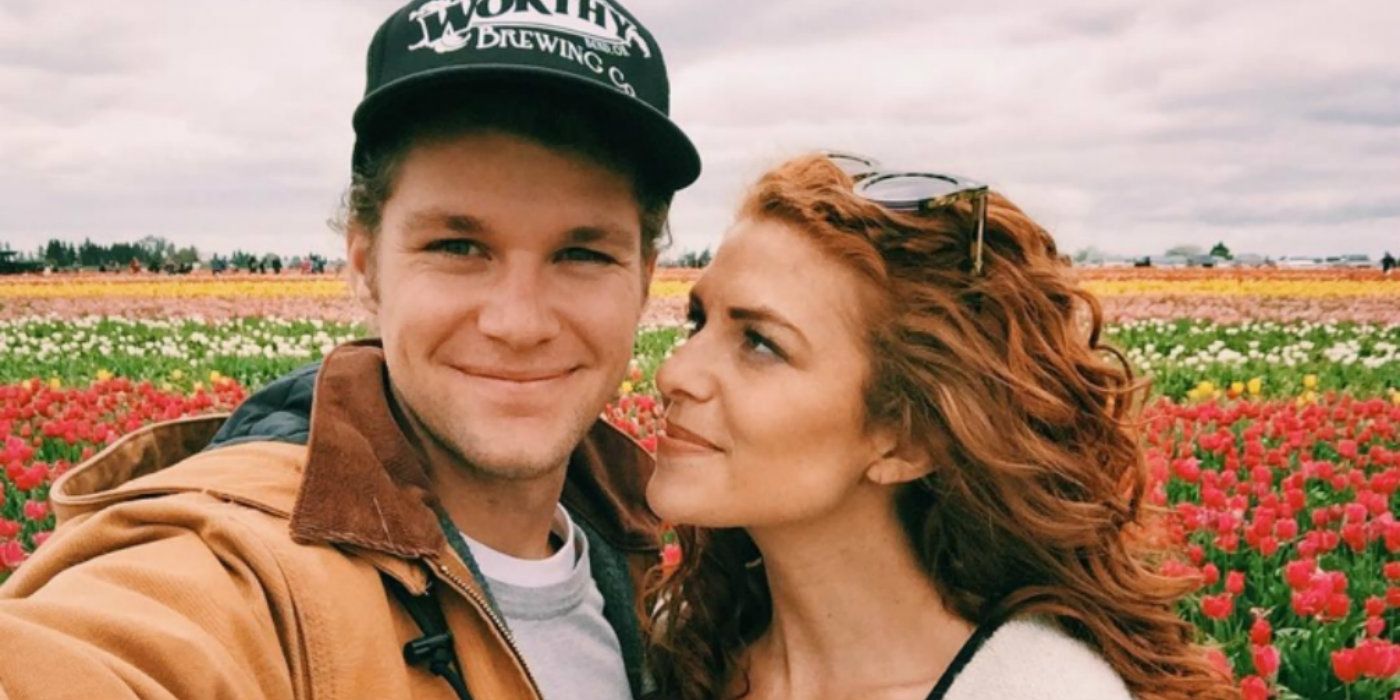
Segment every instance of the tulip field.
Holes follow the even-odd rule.
[[[1082,282],[1101,297],[1110,340],[1152,384],[1140,423],[1152,512],[1142,535],[1163,574],[1190,580],[1197,591],[1180,603],[1179,613],[1196,626],[1214,661],[1231,673],[1246,698],[1362,699],[1400,697],[1400,436],[1400,276],[1361,270],[1123,270],[1082,270]],[[327,276],[162,277],[147,275],[0,278],[0,580],[21,565],[54,526],[46,495],[53,478],[125,433],[156,420],[231,409],[267,381],[367,332],[338,278]],[[662,416],[651,377],[682,334],[680,323],[693,271],[661,270],[653,286],[629,375],[604,416],[652,448]]]

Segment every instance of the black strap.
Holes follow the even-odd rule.
[[[409,641],[403,648],[404,661],[411,666],[426,664],[431,672],[442,677],[451,685],[459,700],[473,700],[464,680],[456,655],[452,635],[446,624],[444,616],[431,588],[421,596],[414,596],[398,580],[383,574],[384,585],[410,615],[423,633],[422,637]]]
[[[950,690],[957,677],[968,664],[983,645],[1002,624],[1006,620],[1006,616],[999,615],[979,625],[957,653],[925,700],[942,700]]]

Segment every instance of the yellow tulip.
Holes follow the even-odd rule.
[[[1230,394],[1232,397],[1242,395],[1245,391],[1245,386],[1244,382],[1238,381],[1233,381],[1230,386]]]
[[[27,379],[21,383],[22,390],[26,392],[32,391],[34,387],[32,380]]]
[[[100,382],[104,382],[111,379],[113,375],[110,371],[103,369],[99,369],[96,373],[96,380]]]
[[[634,389],[632,382],[628,381],[623,381],[620,387],[620,391],[623,395],[627,395],[633,393]]]
[[[180,369],[177,368],[171,372],[170,377],[171,381],[181,381],[184,377],[184,372]]]
[[[1249,393],[1253,396],[1259,396],[1262,391],[1262,378],[1256,377],[1248,381],[1247,386]]]
[[[211,370],[208,376],[210,383],[217,383],[221,381],[224,377],[219,371],[215,370]]]
[[[55,376],[50,378],[48,382],[48,385],[51,390],[57,390],[61,389],[62,385],[61,379]]]
[[[203,390],[204,386],[203,382],[196,381],[193,385],[191,391],[194,392],[198,392]]]
[[[1304,376],[1303,380],[1303,384],[1306,389],[1311,390],[1316,389],[1318,385],[1318,377],[1314,374],[1309,374]]]

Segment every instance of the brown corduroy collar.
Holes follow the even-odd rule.
[[[297,541],[346,544],[409,558],[429,557],[441,551],[445,542],[436,512],[438,504],[418,455],[395,420],[388,402],[388,378],[381,345],[376,339],[342,345],[325,358],[317,379],[312,409],[308,460],[291,522],[292,535]],[[561,501],[573,516],[587,523],[614,547],[630,551],[655,549],[657,520],[644,503],[645,486],[654,462],[636,442],[600,419],[571,455]]]

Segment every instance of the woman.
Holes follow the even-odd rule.
[[[1049,235],[1006,199],[953,177],[860,172],[859,184],[831,158],[809,155],[766,174],[748,195],[733,229],[691,295],[691,335],[659,371],[657,382],[669,408],[648,498],[654,510],[677,527],[685,558],[654,587],[653,665],[666,698],[1011,698],[1082,699],[1232,697],[1233,691],[1191,643],[1192,630],[1171,611],[1182,584],[1153,574],[1133,553],[1127,527],[1138,517],[1145,476],[1128,413],[1140,388],[1120,355],[1100,345],[1101,313],[1095,298],[1075,286]]]

